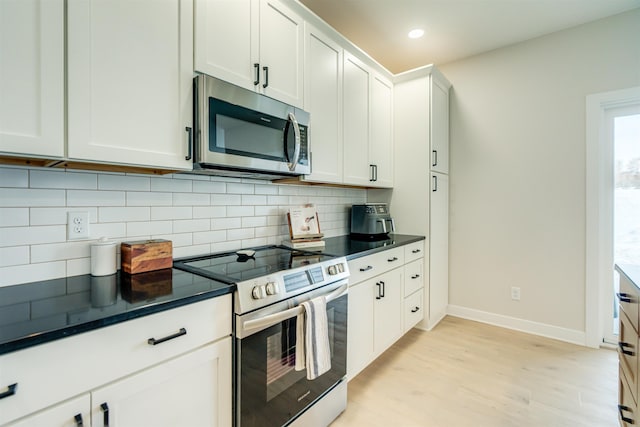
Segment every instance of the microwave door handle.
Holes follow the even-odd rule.
[[[294,132],[295,141],[293,158],[289,166],[289,170],[293,171],[296,169],[300,154],[301,143],[300,138],[300,130],[299,125],[296,118],[294,114],[290,112],[288,116],[288,121],[292,124]]]

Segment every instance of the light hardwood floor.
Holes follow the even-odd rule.
[[[617,426],[617,392],[618,364],[616,350],[597,350],[448,316],[431,332],[413,329],[348,384],[348,408],[330,427],[396,427],[511,427],[610,427]]]

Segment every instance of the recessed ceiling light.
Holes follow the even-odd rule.
[[[422,37],[424,34],[424,30],[420,29],[413,29],[408,33],[408,37],[414,39],[416,39]]]

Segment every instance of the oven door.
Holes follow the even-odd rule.
[[[306,380],[306,370],[295,371],[296,335],[296,315],[289,314],[287,318],[281,319],[289,313],[296,313],[295,308],[300,302],[313,297],[307,294],[297,297],[295,302],[287,304],[294,309],[281,310],[274,313],[272,307],[250,313],[250,321],[239,316],[236,326],[242,338],[236,338],[236,425],[244,427],[265,427],[286,425],[344,378],[346,374],[346,367],[348,284],[346,280],[336,286],[329,285],[314,293],[319,295],[332,293],[332,299],[327,298],[327,314],[331,361],[331,369],[314,380]],[[243,325],[252,323],[261,326],[248,330],[243,330]],[[264,310],[272,312],[268,314],[259,313]]]

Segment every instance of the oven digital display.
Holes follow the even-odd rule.
[[[311,277],[312,282],[315,283],[323,282],[324,278],[323,272],[321,267],[316,267],[308,270],[308,272]]]
[[[306,271],[296,273],[283,276],[283,279],[285,286],[286,291],[289,292],[308,286],[312,283]]]

